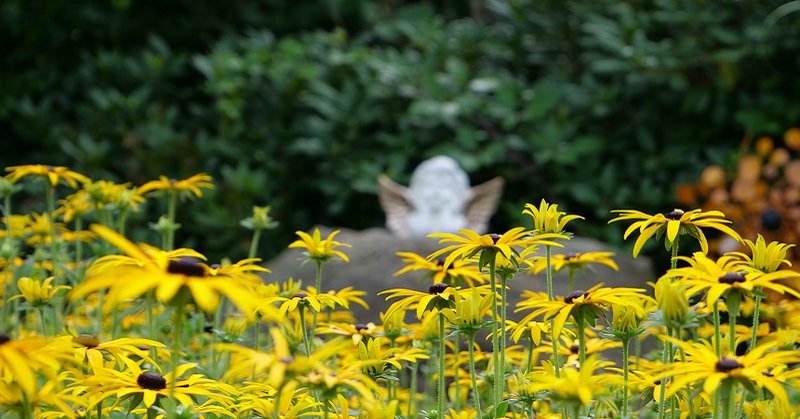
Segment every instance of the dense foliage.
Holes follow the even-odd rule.
[[[181,240],[214,254],[231,248],[246,252],[247,238],[230,227],[249,214],[253,203],[272,205],[275,218],[282,223],[272,250],[281,248],[295,229],[307,229],[312,222],[361,228],[383,224],[375,193],[377,175],[384,173],[404,183],[417,163],[435,154],[451,154],[465,167],[476,183],[498,175],[509,181],[497,227],[520,221],[520,204],[545,197],[596,220],[587,226],[604,224],[610,208],[633,207],[657,211],[670,210],[675,182],[695,178],[705,164],[727,160],[745,134],[776,133],[800,120],[800,81],[794,77],[800,65],[800,14],[783,2],[630,1],[472,1],[472,10],[458,2],[390,2],[332,1],[321,7],[303,2],[187,1],[34,2],[11,0],[0,3],[0,40],[8,52],[0,67],[0,166],[27,163],[65,164],[91,175],[143,183],[166,171],[178,179],[204,170],[220,185],[203,210],[186,215]],[[586,227],[580,233],[600,235],[598,228]]]

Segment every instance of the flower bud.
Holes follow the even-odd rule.
[[[686,322],[689,312],[688,299],[686,295],[686,289],[683,281],[674,281],[666,278],[658,281],[655,291],[658,309],[662,311],[665,321],[669,323],[682,324]]]

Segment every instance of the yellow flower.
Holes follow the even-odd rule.
[[[540,369],[531,374],[531,379],[526,387],[525,392],[531,394],[543,391],[547,391],[553,399],[586,406],[600,394],[607,392],[611,384],[615,384],[620,381],[620,377],[612,374],[602,372],[598,370],[611,366],[613,362],[601,361],[595,356],[588,356],[581,367],[568,367],[561,369],[560,376],[556,376],[554,371]]]
[[[98,260],[90,267],[85,280],[72,291],[70,298],[74,300],[101,289],[110,289],[107,297],[110,302],[117,303],[138,297],[150,290],[155,290],[156,299],[161,302],[171,302],[182,289],[187,289],[200,309],[208,313],[214,312],[220,301],[220,294],[225,296],[240,310],[247,315],[253,315],[258,299],[246,281],[234,276],[211,276],[206,274],[208,268],[197,261],[194,257],[168,258],[165,251],[156,255],[152,255],[152,247],[140,247],[109,228],[99,225],[92,225],[90,230],[124,252],[127,256]]]
[[[188,363],[179,366],[173,371],[162,376],[156,372],[143,370],[136,364],[133,364],[123,372],[105,368],[96,369],[93,375],[87,377],[78,383],[84,392],[83,397],[90,410],[99,403],[110,398],[117,400],[125,398],[141,396],[145,407],[156,405],[159,399],[169,397],[174,386],[174,397],[181,405],[188,406],[194,404],[193,397],[204,397],[226,405],[232,401],[231,395],[237,392],[232,386],[210,379],[206,378],[199,374],[193,374],[185,379],[180,377],[187,372],[196,367],[196,364]],[[177,385],[172,386],[175,380]]]
[[[562,299],[551,300],[536,298],[530,298],[519,303],[515,312],[531,309],[535,310],[524,318],[521,323],[530,321],[543,314],[545,320],[554,319],[553,328],[553,333],[555,337],[559,336],[564,325],[571,314],[580,314],[585,319],[594,319],[598,317],[613,305],[624,305],[640,311],[641,316],[645,317],[644,308],[639,305],[645,290],[636,288],[603,288],[602,282],[586,291],[578,289]]]
[[[450,266],[458,259],[468,259],[479,253],[486,251],[494,252],[492,256],[501,255],[508,260],[519,253],[516,248],[540,244],[547,244],[562,247],[563,246],[551,240],[564,236],[557,234],[543,234],[535,236],[530,236],[530,232],[526,231],[524,227],[516,227],[502,234],[488,234],[480,235],[474,231],[466,229],[459,230],[459,234],[445,233],[434,233],[427,236],[440,239],[439,244],[456,243],[436,251],[428,256],[428,260],[435,260],[441,256],[447,254],[443,266]],[[484,267],[485,263],[479,263],[479,267]]]
[[[149,181],[137,189],[138,194],[143,195],[153,191],[167,191],[181,194],[181,196],[191,197],[192,195],[197,198],[202,197],[202,189],[213,189],[212,177],[204,173],[200,173],[183,180],[179,180],[171,179],[165,176],[160,176],[158,180]]]
[[[454,300],[452,308],[446,308],[441,311],[449,321],[457,328],[466,332],[471,331],[474,333],[483,323],[485,318],[490,311],[494,295],[487,288],[483,287],[481,288],[472,288],[456,294]]]
[[[349,337],[353,340],[353,345],[357,345],[366,338],[371,338],[379,332],[379,327],[372,322],[367,323],[357,323],[353,324],[345,323],[334,323],[320,326],[315,333],[324,334],[336,334]]]
[[[16,215],[4,216],[1,219],[4,227],[0,231],[0,237],[6,237],[10,233],[12,238],[20,237],[28,233],[27,229],[31,221],[30,215]]]
[[[27,303],[34,307],[37,307],[49,304],[50,300],[54,297],[57,292],[71,288],[70,286],[62,285],[53,287],[52,284],[54,277],[49,277],[43,281],[34,280],[28,277],[21,277],[17,282],[17,286],[21,293],[11,297],[9,301],[20,298],[25,299]]]
[[[452,286],[461,286],[464,281],[468,287],[473,287],[477,283],[482,284],[486,282],[485,276],[481,274],[476,265],[469,262],[455,260],[451,265],[446,265],[443,258],[432,261],[412,252],[397,252],[397,256],[401,257],[406,266],[394,273],[394,276],[402,275],[411,271],[426,271],[426,276],[430,276],[432,280],[431,284],[440,283],[446,283]]]
[[[584,267],[588,264],[596,263],[607,266],[616,271],[620,269],[612,257],[614,252],[586,252],[584,253],[574,253],[558,254],[552,255],[551,264],[553,272],[558,272],[565,267],[579,269]],[[533,274],[537,274],[546,269],[546,260],[543,258],[537,258],[531,261],[525,261]]]
[[[132,189],[128,183],[122,184],[118,184],[109,181],[101,180],[84,185],[84,190],[89,200],[95,208],[100,209],[111,207],[123,211],[128,210],[139,211],[139,204],[146,202],[142,192],[136,188]]]
[[[698,342],[687,342],[667,337],[663,337],[685,351],[686,361],[680,361],[664,366],[663,372],[658,374],[658,378],[672,377],[672,381],[668,388],[665,397],[669,398],[675,393],[696,383],[702,383],[702,388],[705,393],[713,395],[723,381],[730,380],[740,382],[750,387],[754,386],[768,391],[778,400],[784,403],[789,403],[784,385],[774,377],[763,373],[777,367],[800,361],[800,355],[795,351],[773,351],[775,343],[768,343],[757,346],[743,356],[736,356],[730,353],[721,357],[717,356],[715,350],[706,344]]]
[[[67,336],[56,338],[71,344],[74,348],[76,361],[82,366],[86,361],[93,370],[104,368],[106,359],[113,360],[118,367],[130,367],[134,364],[139,364],[144,361],[152,365],[156,365],[155,361],[150,358],[147,350],[142,348],[150,347],[163,348],[163,344],[153,340],[138,338],[120,338],[109,341],[102,342],[95,336],[86,334],[75,336]]]
[[[287,312],[294,312],[300,306],[309,308],[311,312],[318,313],[322,310],[323,306],[333,309],[337,306],[349,307],[349,303],[345,300],[337,296],[332,292],[322,293],[318,293],[315,287],[309,287],[304,291],[299,291],[290,297],[277,296],[265,298],[261,301],[257,310],[261,310],[262,306],[272,306],[275,302],[280,303],[279,312],[279,319],[285,319]]]
[[[318,263],[327,261],[335,256],[346,262],[350,262],[348,256],[341,251],[335,249],[338,247],[352,247],[348,244],[339,242],[334,240],[335,237],[341,230],[336,230],[329,234],[327,238],[323,240],[319,229],[315,228],[311,235],[301,231],[295,231],[300,238],[288,246],[290,248],[299,248],[304,249],[308,258]]]
[[[21,178],[32,175],[46,177],[52,187],[54,187],[60,183],[65,183],[73,188],[77,188],[79,183],[84,184],[91,182],[89,178],[79,173],[72,171],[65,167],[44,165],[23,165],[7,167],[6,171],[10,172],[6,177],[13,182],[17,182]]]
[[[79,404],[79,398],[71,395],[69,391],[61,388],[60,380],[56,379],[47,380],[34,394],[24,393],[17,382],[8,382],[0,379],[0,417],[24,417],[23,411],[25,404],[34,410],[34,417],[44,419],[55,418],[62,419],[67,418],[71,419],[78,417],[70,406]]]
[[[384,337],[358,342],[358,357],[359,361],[354,366],[360,368],[362,372],[370,376],[378,376],[383,374],[388,366],[392,366],[399,371],[403,369],[403,363],[415,363],[422,359],[427,359],[430,357],[421,349],[407,348],[401,347],[385,348],[388,339]]]
[[[775,241],[771,242],[767,245],[764,238],[759,234],[755,243],[748,239],[744,239],[743,243],[750,248],[752,257],[740,252],[732,252],[731,255],[735,255],[746,261],[749,266],[765,273],[775,272],[784,264],[790,267],[792,266],[791,262],[786,258],[786,254],[789,249],[795,246],[794,244],[786,244]]]
[[[407,289],[391,289],[379,292],[378,295],[388,294],[386,300],[398,298],[402,298],[391,305],[386,312],[386,316],[391,317],[396,311],[404,312],[409,309],[416,308],[416,314],[418,319],[422,319],[424,312],[431,310],[440,310],[452,304],[456,290],[448,285],[443,283],[439,283],[431,286],[427,292]]]
[[[732,291],[738,292],[745,296],[752,295],[754,288],[761,287],[781,294],[788,293],[800,299],[800,293],[789,287],[774,281],[794,277],[800,277],[800,273],[792,271],[777,271],[766,274],[760,271],[753,270],[749,272],[742,271],[747,267],[744,262],[730,255],[725,255],[714,261],[701,252],[695,252],[691,258],[680,256],[678,260],[687,262],[690,266],[668,270],[659,282],[673,278],[683,278],[689,287],[688,292],[690,296],[707,290],[706,301],[710,307],[721,297]]]
[[[534,222],[534,231],[540,234],[549,233],[554,233],[559,234],[563,233],[568,223],[574,220],[583,220],[584,217],[576,215],[568,215],[564,212],[559,212],[557,204],[548,204],[543,198],[540,203],[539,207],[529,203],[525,205],[525,208],[522,213],[531,216]],[[568,239],[568,236],[564,236],[563,239]]]
[[[673,211],[665,214],[650,215],[634,210],[615,210],[611,212],[621,214],[608,222],[610,223],[618,221],[639,220],[629,226],[623,236],[626,240],[632,233],[638,229],[639,235],[634,245],[633,256],[637,257],[646,241],[655,234],[657,238],[664,235],[666,239],[666,245],[668,249],[672,247],[680,235],[688,234],[699,241],[703,253],[708,253],[708,243],[706,237],[701,228],[712,228],[724,233],[741,242],[741,236],[728,226],[732,222],[724,218],[724,214],[720,211],[710,211],[704,212],[699,209],[685,212],[679,209]]]
[[[0,381],[10,381],[18,383],[21,389],[28,395],[34,395],[37,383],[37,372],[43,372],[52,378],[61,367],[62,363],[71,355],[71,348],[57,341],[51,341],[38,337],[31,337],[19,339],[14,339],[0,332]]]

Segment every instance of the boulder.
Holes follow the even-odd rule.
[[[410,251],[425,256],[442,247],[435,238],[398,238],[382,228],[373,228],[361,231],[342,229],[336,240],[350,244],[352,248],[341,248],[350,258],[349,264],[335,258],[324,265],[322,275],[323,290],[338,289],[350,286],[368,293],[365,299],[370,307],[369,311],[357,306],[351,307],[353,313],[361,322],[379,321],[378,313],[385,310],[391,304],[376,293],[391,288],[406,288],[426,290],[431,284],[423,280],[423,272],[412,272],[399,276],[392,275],[404,266],[396,251]],[[583,253],[593,251],[615,251],[614,259],[620,267],[618,272],[605,266],[591,265],[575,274],[575,288],[586,289],[601,281],[608,286],[647,287],[646,282],[655,280],[650,260],[643,257],[634,260],[627,252],[619,252],[602,242],[589,238],[576,237],[565,243],[565,248],[553,248],[553,253]],[[301,264],[304,255],[301,249],[287,249],[275,258],[267,262],[266,266],[272,270],[264,281],[284,281],[290,277],[303,280],[304,285],[314,285],[315,267],[313,263]],[[509,284],[509,318],[519,317],[511,313],[523,290],[545,291],[545,273],[534,276],[520,271]],[[568,274],[565,270],[554,276],[554,291],[561,296],[566,293]],[[319,227],[324,237],[334,229]]]

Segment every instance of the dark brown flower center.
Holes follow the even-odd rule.
[[[0,345],[4,344],[10,341],[11,339],[9,336],[1,332],[0,333]]]
[[[354,327],[357,332],[360,332],[368,329],[367,325],[363,323],[356,323]]]
[[[768,377],[774,377],[774,374],[769,371],[763,371],[762,374],[763,376]]]
[[[677,220],[681,218],[684,214],[685,212],[682,210],[677,209],[668,213],[664,214],[665,217],[672,220]]]
[[[726,373],[742,367],[744,366],[738,362],[735,358],[731,358],[723,356],[715,365],[716,372]]]
[[[500,235],[495,233],[492,233],[488,235],[492,240],[494,245],[495,244],[496,244],[500,238],[501,237]]]
[[[291,357],[279,357],[278,360],[282,363],[287,365],[293,362],[294,359]]]
[[[565,253],[563,257],[568,260],[575,260],[579,258],[580,254],[578,253]]]
[[[304,298],[308,297],[308,294],[305,292],[300,291],[302,292],[298,292],[293,295],[292,298],[304,299]]]
[[[580,349],[580,348],[579,344],[575,343],[576,344],[571,345],[569,349],[572,354],[578,354]]]
[[[745,282],[745,277],[742,273],[736,272],[729,272],[724,275],[718,279],[718,283],[729,284],[733,284],[739,282]]]
[[[188,257],[170,261],[167,268],[167,272],[175,274],[182,274],[187,276],[200,277],[205,276],[205,271],[202,265],[198,261],[197,259]]]
[[[81,334],[72,338],[72,342],[83,346],[89,348],[93,348],[98,347],[100,343],[97,337],[90,334]]]
[[[582,296],[584,296],[588,294],[589,293],[583,290],[576,290],[571,293],[568,296],[564,297],[564,302],[568,304],[573,304],[574,300]]]
[[[446,290],[449,286],[447,284],[443,283],[439,283],[432,285],[429,289],[429,293],[432,294],[440,294]]]
[[[446,259],[444,257],[440,257],[436,259],[436,264],[441,267],[445,265],[445,263]]]
[[[166,379],[162,376],[156,373],[147,371],[139,375],[137,379],[137,384],[142,388],[150,390],[164,390],[167,386]]]

